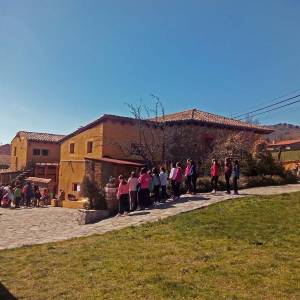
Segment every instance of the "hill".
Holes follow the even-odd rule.
[[[3,144],[5,145],[0,145],[0,155],[10,155],[10,154],[11,149],[10,144]]]
[[[300,126],[291,124],[284,123],[281,123],[273,125],[268,125],[268,128],[270,128],[274,130],[274,132],[266,136],[269,141],[278,141],[282,140],[295,139],[300,138]]]

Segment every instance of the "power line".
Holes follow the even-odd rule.
[[[290,112],[296,108],[294,107],[287,107],[285,110],[283,107],[282,111],[277,110],[279,111],[269,112],[271,113],[269,114],[274,116],[274,113],[276,113],[276,115],[281,114],[285,114],[289,112]],[[268,118],[269,120],[269,116],[264,116],[262,115],[257,118],[255,118],[255,121],[262,122],[262,121],[265,122]],[[296,107],[298,107],[297,105]]]
[[[244,120],[248,118],[248,117],[252,117],[251,118],[256,116],[264,114],[278,109],[292,105],[296,103],[300,102],[300,99],[297,100],[283,105],[267,110],[253,115],[247,115],[249,116],[240,119],[240,120]],[[299,96],[298,94],[297,98]],[[294,96],[293,98],[295,98]]]
[[[296,98],[300,96],[300,94],[297,95],[283,100],[282,100],[270,105],[268,105],[266,106],[252,111],[238,115],[236,118],[239,118],[246,115],[251,115],[253,113],[264,110],[271,107],[277,106],[279,104],[284,103],[291,100]]]
[[[271,103],[276,100],[280,99],[284,97],[295,93],[300,91],[300,89],[296,89],[296,90],[291,91],[280,96],[269,100],[261,103],[261,104],[258,105],[268,104],[266,103]],[[239,117],[247,114],[249,113],[242,113],[244,114],[236,113],[232,115],[232,118],[239,118]],[[255,106],[250,107],[252,108],[248,108],[251,109],[257,107]]]

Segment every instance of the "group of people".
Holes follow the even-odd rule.
[[[165,202],[170,197],[174,200],[179,200],[183,187],[182,183],[185,183],[185,192],[191,194],[196,194],[197,190],[197,178],[198,176],[196,164],[192,159],[188,159],[185,168],[182,167],[180,162],[172,164],[169,175],[164,167],[156,168],[149,170],[144,166],[141,170],[139,176],[133,171],[127,180],[123,175],[119,175],[119,183],[117,193],[117,197],[119,201],[119,216],[124,215],[131,211],[138,210],[142,210],[151,205]],[[234,160],[233,164],[230,158],[225,158],[224,175],[226,183],[226,187],[227,193],[231,194],[231,178],[232,178],[234,194],[238,194],[238,180],[240,176],[240,166],[238,160]],[[213,159],[211,169],[211,184],[213,193],[217,192],[219,178],[221,174],[221,165],[217,159]],[[168,195],[167,190],[169,183],[171,188],[171,195]]]
[[[29,181],[22,187],[18,183],[14,186],[4,186],[0,187],[0,206],[6,208],[15,208],[26,207],[24,208],[45,206],[49,204],[50,197],[49,192],[47,188],[41,188],[36,185],[33,186]]]

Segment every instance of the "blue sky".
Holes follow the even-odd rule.
[[[300,2],[296,0],[223,1],[217,0],[198,1],[114,0],[80,1],[76,0],[0,1],[0,99],[1,107],[0,130],[0,143],[9,142],[18,130],[60,133],[68,133],[105,113],[129,115],[125,102],[136,103],[141,99],[148,104],[153,100],[148,96],[152,93],[161,97],[167,113],[195,108],[228,116],[245,111],[275,97],[296,89],[300,89],[300,17]],[[300,104],[266,115],[259,120],[266,124],[285,122],[300,124]]]

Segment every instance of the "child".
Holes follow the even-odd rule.
[[[166,173],[166,171],[164,167],[161,167],[160,169],[159,180],[160,178],[161,190],[161,201],[164,202],[165,202],[168,196],[167,195],[166,188],[167,190],[167,183],[168,177]]]
[[[153,168],[152,171],[152,182],[153,188],[154,200],[154,204],[157,204],[160,200],[160,180],[159,173],[157,169],[158,168]]]
[[[216,158],[212,160],[211,173],[211,184],[213,189],[212,193],[216,193],[217,189],[218,182],[219,176],[219,164]]]
[[[172,163],[171,168],[170,175],[169,173],[169,178],[171,182],[171,186],[173,195],[172,197],[174,200],[175,196],[175,192],[176,194],[175,189],[176,189],[175,186],[175,180],[174,180],[176,173],[176,164],[174,163]]]
[[[186,185],[188,195],[190,192],[191,194],[191,182],[192,178],[191,173],[191,159],[188,159],[187,161],[187,165],[185,169],[185,174],[184,174],[186,178]]]
[[[4,194],[2,198],[1,206],[4,208],[9,208],[10,206],[10,201],[9,197],[8,192],[4,192]]]
[[[138,179],[134,171],[133,173],[132,171],[131,176],[128,180],[129,188],[129,192],[130,206],[130,210],[133,211],[137,208],[137,194],[138,184]]]
[[[181,166],[181,165],[178,161],[176,164],[176,170],[174,178],[174,192],[175,200],[179,200],[180,196],[180,187],[182,180],[183,176],[183,172]]]
[[[19,185],[17,185],[14,190],[15,207],[16,208],[20,208],[20,204],[22,196],[22,192],[21,189]]]
[[[41,194],[38,186],[35,186],[34,190],[34,194],[35,202],[36,206],[39,207],[41,203]]]
[[[240,194],[238,192],[238,182],[240,175],[240,165],[238,160],[235,160],[234,163],[232,175],[233,175],[233,182],[234,194],[236,195]]]
[[[117,193],[117,197],[119,200],[119,211],[118,216],[122,216],[130,211],[129,204],[129,185],[123,176],[124,175],[120,175],[119,178],[119,185]]]
[[[224,175],[225,175],[226,188],[227,194],[230,194],[231,192],[230,182],[230,178],[232,174],[232,165],[231,160],[230,158],[226,158],[225,161]]]
[[[191,178],[192,194],[195,195],[196,195],[196,191],[197,177],[197,170],[195,162],[193,160],[189,161],[191,162],[191,172],[190,170]]]

